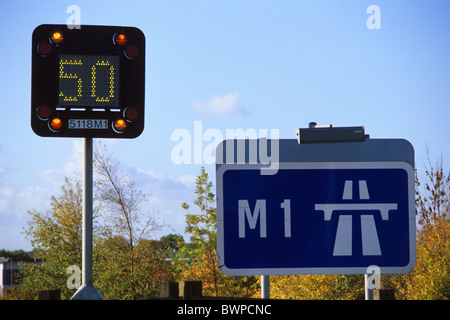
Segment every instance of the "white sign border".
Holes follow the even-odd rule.
[[[217,224],[217,239],[218,265],[220,269],[224,274],[232,276],[263,275],[302,275],[325,274],[366,274],[369,266],[359,267],[303,268],[229,268],[225,265],[224,256],[224,230],[223,207],[223,176],[226,171],[233,170],[260,170],[267,165],[257,164],[222,164],[216,171]],[[409,224],[409,251],[410,261],[406,266],[380,267],[381,274],[392,274],[407,273],[411,271],[415,265],[416,261],[416,226],[414,169],[406,162],[394,161],[392,162],[279,162],[278,165],[279,170],[288,169],[402,169],[407,172],[408,182]]]

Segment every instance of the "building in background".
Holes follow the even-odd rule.
[[[20,259],[0,257],[0,295],[3,295],[4,290],[8,289],[12,287],[16,287],[20,285],[20,281],[19,272],[21,267],[21,263],[41,263],[35,259],[24,258]]]

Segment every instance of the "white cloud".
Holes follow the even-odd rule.
[[[158,235],[159,237],[168,233],[174,233],[183,234],[185,225],[185,216],[186,212],[182,209],[181,204],[185,202],[192,204],[195,197],[195,187],[196,175],[185,175],[174,177],[165,174],[159,173],[149,170],[140,170],[128,171],[128,172],[141,190],[146,193],[151,194],[148,198],[148,203],[144,206],[148,210],[154,210],[158,212],[162,223],[167,225],[169,229],[164,229],[162,233]]]
[[[13,178],[9,178],[0,179],[0,219],[12,218],[17,219],[21,219],[27,217],[27,211],[33,209],[40,210],[49,206],[49,194],[50,190],[37,186],[25,186]]]
[[[154,172],[150,170],[137,170],[136,174],[132,174],[133,178],[144,191],[150,193],[149,203],[161,207],[172,205],[181,208],[181,204],[191,198],[194,194],[195,182],[196,177],[192,175],[185,175],[178,177],[171,177],[164,174]]]
[[[40,173],[41,177],[46,181],[50,183],[55,187],[58,187],[64,184],[64,178],[68,177],[81,179],[81,175],[83,171],[83,141],[79,140],[75,140],[72,145],[72,150],[67,160],[58,167],[54,168],[50,168]]]
[[[193,109],[203,114],[210,114],[218,116],[239,115],[245,115],[248,113],[238,105],[239,98],[239,94],[235,93],[230,93],[222,96],[214,95],[211,99],[206,101],[207,102],[195,101],[193,103]]]
[[[1,165],[0,166],[0,178],[6,174],[7,172],[7,171],[6,167],[5,167]]]
[[[29,217],[27,210],[35,209],[40,212],[44,212],[49,209],[51,196],[59,194],[65,177],[81,179],[83,168],[83,143],[79,139],[72,143],[71,152],[62,160],[60,164],[39,172],[40,181],[38,185],[28,185],[23,183],[5,166],[0,164],[0,248],[30,250],[31,246],[22,233],[23,229],[27,224]],[[185,225],[185,212],[180,205],[184,202],[191,204],[195,197],[195,187],[196,175],[187,175],[174,176],[149,170],[141,170],[125,166],[120,167],[127,172],[143,192],[149,194],[148,201],[141,209],[146,212],[155,211],[159,213],[158,221],[168,226],[155,235],[156,239],[169,233],[176,233],[183,234]]]
[[[9,250],[18,249],[30,250],[31,246],[29,242],[23,235],[23,228],[27,226],[27,222],[29,218],[28,211],[34,209],[43,212],[49,207],[51,190],[37,186],[26,186],[13,175],[13,172],[0,177],[0,248],[4,248]]]
[[[185,175],[178,177],[178,180],[188,187],[192,189],[193,190],[195,189],[196,179],[197,177],[194,175]]]

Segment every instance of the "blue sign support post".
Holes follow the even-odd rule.
[[[381,273],[407,273],[415,266],[414,150],[408,141],[396,139],[367,139],[361,142],[298,144],[297,140],[260,140],[227,140],[218,145],[216,163],[218,226],[218,263],[221,271],[228,275],[342,274],[366,274],[368,267],[374,265],[380,268]],[[270,152],[272,163],[263,161]],[[230,158],[230,151],[234,153]]]

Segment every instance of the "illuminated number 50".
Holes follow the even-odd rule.
[[[115,73],[115,69],[113,65],[111,65],[109,61],[99,60],[94,64],[92,65],[91,72],[91,98],[95,99],[96,102],[110,102],[110,98],[114,98]],[[83,66],[83,59],[65,59],[60,61],[59,68],[59,79],[76,79],[77,89],[75,93],[68,96],[64,95],[63,91],[59,91],[59,96],[63,97],[63,101],[68,102],[77,102],[79,98],[82,98],[83,94],[83,79],[77,74],[72,71],[67,72],[65,69],[65,66]],[[109,67],[109,94],[106,96],[97,96],[97,67]]]
[[[110,65],[109,61],[97,61],[92,67],[92,71],[91,92],[91,96],[93,99],[94,97],[96,102],[109,102],[109,98],[114,98],[114,66]],[[96,96],[96,80],[97,66],[109,66],[109,95],[106,97],[100,97]]]

